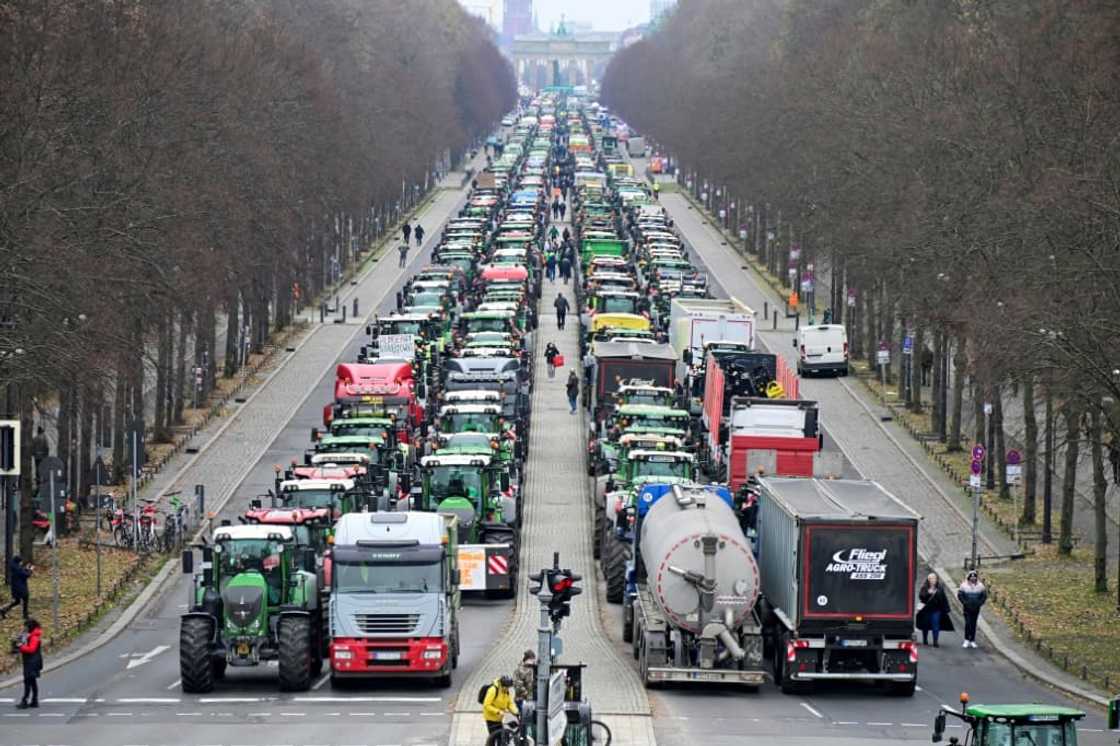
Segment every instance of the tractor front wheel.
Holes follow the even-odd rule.
[[[204,617],[186,617],[181,620],[180,639],[180,673],[182,690],[186,693],[207,693],[212,691],[214,687],[215,672],[210,658],[210,646],[212,635],[212,621]]]
[[[280,619],[277,627],[280,689],[284,691],[306,691],[311,686],[312,670],[312,637],[309,617],[301,616],[285,616]]]

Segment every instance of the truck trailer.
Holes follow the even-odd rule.
[[[917,548],[920,516],[874,481],[810,479],[773,477],[758,479],[758,557],[761,576],[763,622],[773,655],[773,677],[784,693],[795,693],[809,683],[819,681],[864,681],[885,683],[894,694],[912,696],[917,680],[918,648],[914,639],[915,585],[918,569]]]
[[[716,299],[677,297],[672,299],[670,309],[669,341],[679,360],[683,360],[687,349],[689,360],[702,361],[705,345],[716,342],[740,343],[750,350],[755,348],[755,312],[736,298]]]
[[[372,512],[344,514],[336,523],[333,549],[331,553],[330,642],[331,678],[417,677],[434,679],[441,687],[450,687],[460,651],[459,630],[460,593],[456,543],[457,529],[455,516],[418,512]]]

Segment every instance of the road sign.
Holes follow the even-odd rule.
[[[1017,485],[1021,483],[1022,479],[1022,464],[1012,464],[1008,463],[1006,467],[1006,472],[1007,482],[1012,485]]]
[[[1006,457],[1006,461],[1008,465],[1018,465],[1022,463],[1022,454],[1016,449],[1008,449]]]
[[[880,365],[885,365],[889,364],[890,360],[890,351],[887,349],[879,349],[877,353],[877,363]]]
[[[913,337],[909,335],[904,337],[902,349],[902,353],[905,355],[911,355],[913,350]]]
[[[851,307],[855,307],[857,302],[856,295],[856,291],[853,289],[849,289],[847,293],[847,306]]]
[[[973,446],[972,451],[972,457],[974,461],[982,461],[986,455],[986,451],[985,447],[981,444],[978,443]]]
[[[565,685],[565,672],[561,671],[552,674],[549,681],[548,702],[548,746],[555,746],[561,742],[565,734],[567,722],[566,714],[564,710]]]
[[[983,469],[983,465],[981,460],[975,460],[975,459],[971,461],[970,468],[971,474],[977,475],[981,474]]]
[[[412,360],[415,355],[414,335],[408,334],[384,334],[377,337],[378,347],[378,356],[384,358],[394,358]]]
[[[981,487],[982,482],[981,475],[977,474],[971,474],[969,480],[969,485],[971,489],[979,491]]]
[[[985,415],[991,415],[994,410],[993,405],[989,402],[985,402],[983,405],[983,411]]]
[[[20,476],[20,446],[21,424],[19,420],[0,420],[0,477],[7,476]]]

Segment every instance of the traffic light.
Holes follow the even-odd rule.
[[[551,572],[543,569],[542,571],[529,576],[531,582],[529,590],[531,594],[535,596],[540,593],[543,579],[545,575]]]
[[[20,424],[18,420],[0,420],[0,476],[19,476]]]
[[[581,576],[572,573],[570,569],[548,571],[547,577],[549,589],[552,594],[552,598],[549,603],[549,613],[552,620],[556,622],[565,617],[570,616],[570,604],[572,597],[581,593],[583,589],[575,584],[582,580]]]

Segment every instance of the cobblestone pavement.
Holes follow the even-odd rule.
[[[595,563],[592,557],[588,488],[585,467],[586,441],[582,406],[571,416],[566,400],[565,383],[571,366],[578,366],[578,321],[572,284],[565,285],[558,277],[554,284],[546,281],[540,306],[537,351],[542,352],[549,341],[555,342],[567,363],[549,380],[543,356],[536,357],[532,434],[527,464],[528,478],[523,526],[520,587],[510,627],[498,632],[492,654],[461,688],[449,742],[455,746],[481,745],[486,740],[476,696],[480,686],[504,673],[513,673],[525,649],[536,649],[539,602],[528,594],[528,574],[552,565],[553,551],[559,551],[561,567],[569,567],[583,576],[584,593],[572,600],[570,617],[564,620],[560,635],[564,646],[562,660],[589,664],[584,673],[584,690],[597,717],[610,726],[616,746],[655,744],[648,698],[632,664],[621,647],[612,643],[600,625],[602,600],[597,591]],[[572,305],[563,331],[558,330],[552,304],[561,291]]]
[[[924,516],[920,534],[920,552],[931,565],[959,569],[971,550],[971,507],[959,488],[937,468],[924,463],[925,453],[898,425],[879,419],[884,412],[857,384],[844,379],[802,378],[801,396],[821,403],[821,421],[861,475],[877,481]],[[760,311],[765,301],[772,309],[780,304],[778,297],[755,281],[745,269],[740,258],[715,228],[708,224],[682,194],[664,193],[660,199],[698,259],[706,264],[711,277],[727,292]],[[792,321],[781,318],[777,332],[772,329],[773,321],[759,318],[761,344],[783,356],[792,338]],[[1014,544],[981,516],[980,554],[1007,554],[1015,550]]]

